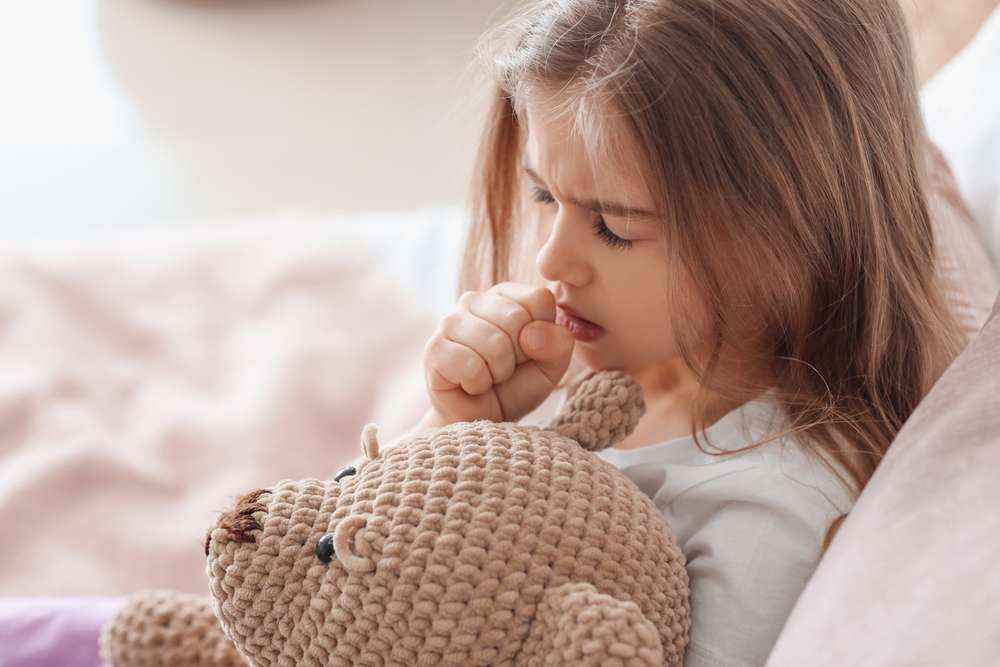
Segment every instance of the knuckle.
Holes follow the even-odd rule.
[[[504,329],[513,332],[517,331],[532,319],[525,309],[519,307],[507,309],[501,316]]]
[[[425,358],[433,354],[439,344],[441,339],[439,334],[435,333],[424,343],[423,351]]]
[[[440,339],[430,339],[424,347],[423,358],[424,366],[429,369],[438,369],[441,365],[443,360],[442,353],[440,349]]]
[[[440,328],[442,331],[451,332],[455,331],[462,322],[465,316],[461,313],[456,311],[452,311],[443,317],[440,323]]]
[[[497,332],[489,335],[483,343],[492,359],[499,360],[503,360],[507,355],[510,350],[510,340],[506,333]]]
[[[516,284],[510,281],[503,281],[494,285],[490,289],[491,292],[502,292],[508,290]]]
[[[541,287],[535,287],[528,293],[528,298],[531,302],[540,306],[555,305],[555,298],[552,292],[545,288]]]
[[[471,356],[463,365],[464,373],[464,377],[470,379],[475,379],[477,378],[487,371],[485,363],[477,356]]]

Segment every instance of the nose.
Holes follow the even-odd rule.
[[[372,557],[372,549],[360,529],[365,527],[370,517],[369,515],[360,514],[346,517],[339,522],[334,532],[333,539],[334,548],[337,558],[347,570],[360,574],[370,572],[376,568]]]
[[[585,285],[592,278],[592,269],[580,249],[585,247],[580,238],[573,238],[580,233],[573,228],[574,224],[579,225],[580,221],[571,220],[565,208],[560,208],[551,224],[551,229],[546,229],[544,222],[540,228],[540,234],[543,241],[536,257],[536,270],[545,280],[553,282],[563,282],[578,287]]]

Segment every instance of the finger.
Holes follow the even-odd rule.
[[[502,295],[488,292],[480,292],[459,303],[459,308],[494,325],[506,333],[514,350],[516,365],[528,359],[518,344],[519,334],[522,328],[532,320],[531,313],[519,303]]]
[[[528,362],[518,365],[513,376],[506,382],[493,388],[503,408],[512,414],[527,414],[543,401],[556,387],[568,369],[572,356],[575,339],[567,328],[548,322],[535,321],[524,328],[522,344],[533,356]],[[540,331],[543,335],[543,344],[537,350],[529,343],[528,334],[533,331]]]
[[[529,312],[533,320],[540,320],[554,323],[556,314],[556,300],[554,295],[549,289],[522,283],[508,282],[500,283],[492,287],[489,291],[506,297],[518,303]]]
[[[521,346],[554,388],[561,379],[568,368],[576,341],[571,331],[566,327],[547,322],[536,321],[523,328],[521,335]]]
[[[513,374],[517,362],[513,343],[507,333],[492,323],[469,313],[462,312],[455,317],[446,317],[442,322],[442,333],[448,339],[474,350],[484,359],[491,374],[493,385],[504,382]]]
[[[484,360],[472,349],[441,336],[435,336],[429,346],[427,352],[428,359],[426,383],[431,391],[447,391],[460,387],[470,395],[480,395],[490,390],[493,386],[492,377]]]

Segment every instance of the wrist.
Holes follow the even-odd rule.
[[[421,433],[426,431],[440,428],[448,425],[450,422],[444,417],[432,406],[424,415],[414,429],[415,433]]]
[[[433,407],[423,415],[418,423],[402,434],[393,439],[389,447],[395,446],[406,439],[428,434],[448,424],[447,420],[442,417]]]

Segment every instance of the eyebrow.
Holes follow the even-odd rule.
[[[583,207],[602,214],[642,221],[655,221],[658,216],[653,212],[645,209],[633,207],[620,203],[598,200],[578,200],[572,197],[568,200],[576,206]],[[530,166],[526,160],[522,160],[521,167],[539,186],[545,187],[545,183],[534,169]]]

